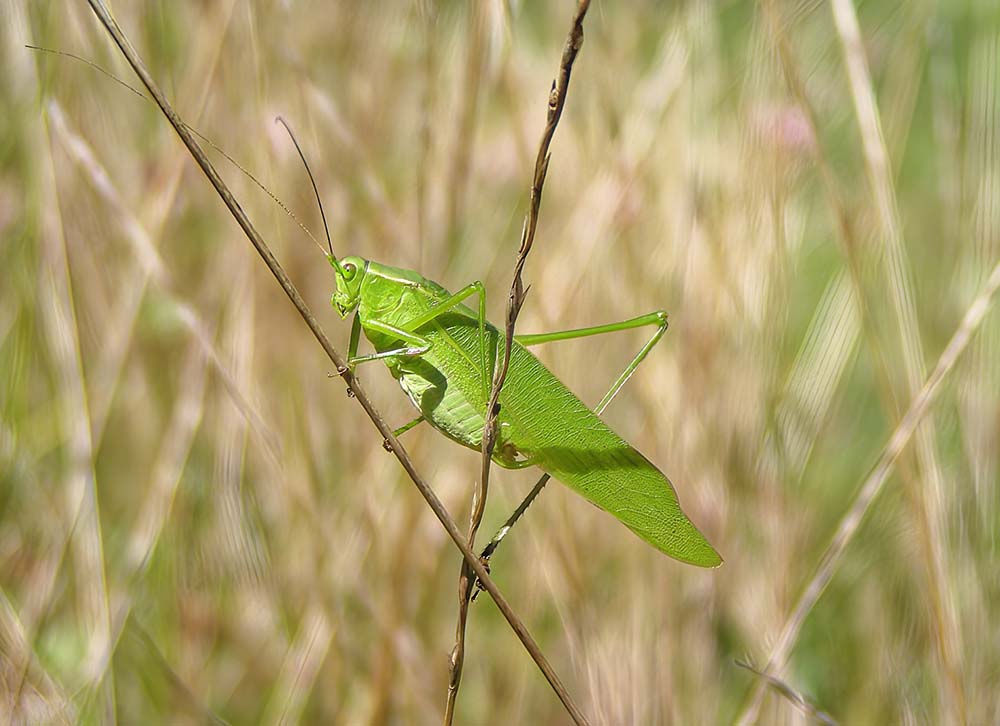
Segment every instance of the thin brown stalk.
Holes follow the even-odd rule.
[[[537,152],[530,194],[529,208],[523,225],[519,249],[515,264],[513,279],[507,301],[504,345],[502,363],[494,371],[490,398],[486,409],[482,445],[482,469],[478,488],[473,494],[467,543],[470,549],[474,548],[476,534],[483,518],[488,493],[492,454],[495,447],[498,427],[499,397],[508,373],[513,342],[515,324],[526,294],[522,279],[522,273],[527,257],[533,246],[542,194],[550,157],[550,145],[564,108],[573,66],[583,42],[583,22],[590,4],[589,0],[580,0],[564,47],[557,77],[553,82],[549,96],[546,123]],[[448,726],[452,723],[464,663],[466,626],[469,606],[474,589],[475,578],[467,563],[463,563],[459,579],[459,609],[455,643],[450,658],[450,674],[444,723]]]
[[[882,489],[898,459],[930,408],[944,379],[954,366],[985,317],[1000,286],[1000,262],[993,270],[984,288],[968,309],[961,323],[938,360],[934,369],[903,416],[858,493],[850,508],[841,519],[837,530],[822,557],[814,575],[802,593],[784,625],[765,668],[760,673],[765,676],[779,675],[789,656],[805,620],[831,580],[844,553],[851,542],[869,508]],[[745,725],[756,721],[756,708],[752,711],[748,709],[737,722]]]
[[[357,400],[447,532],[487,591],[572,718],[577,723],[587,723],[585,718],[568,693],[535,641],[467,543],[453,520],[430,486],[417,470],[410,456],[393,434],[392,429],[376,409],[363,388],[347,366],[344,358],[333,346],[303,299],[267,245],[221,178],[200,146],[151,77],[145,65],[101,0],[88,0],[88,4],[119,48],[133,70],[150,93],[226,206],[300,315],[343,379],[351,395]]]

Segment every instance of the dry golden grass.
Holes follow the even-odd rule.
[[[685,508],[727,560],[710,572],[669,561],[561,485],[551,484],[494,558],[493,574],[579,704],[595,723],[807,723],[810,719],[736,659],[763,668],[776,652],[784,684],[842,723],[993,723],[1000,717],[1000,499],[1000,318],[980,296],[1000,258],[1000,17],[984,3],[863,2],[769,2],[594,3],[554,150],[518,329],[526,333],[609,322],[665,307],[673,325],[604,417],[673,479]],[[31,723],[433,723],[441,721],[454,628],[459,556],[324,357],[155,107],[80,62],[24,49],[25,42],[80,55],[133,80],[85,5],[12,1],[0,10],[0,718]],[[319,218],[295,151],[273,116],[290,119],[318,177],[337,250],[419,270],[450,289],[483,279],[492,320],[501,321],[547,96],[573,3],[443,3],[238,3],[117,3],[120,22],[186,121],[224,148],[318,233]],[[456,723],[565,723],[569,718],[490,601],[474,603]],[[334,280],[319,248],[243,174],[219,157],[217,165],[341,350],[350,329],[327,304]],[[584,400],[595,403],[644,339],[641,332],[542,347],[539,354]],[[480,458],[419,427],[402,439],[457,521],[464,522]],[[488,536],[534,482],[533,472],[494,471],[483,535]],[[410,420],[410,406],[384,369],[358,371],[393,425]],[[956,331],[974,334],[964,355],[941,373],[933,402],[919,394]],[[873,469],[892,441],[903,453],[893,470]],[[925,405],[920,425],[903,417],[915,400]],[[795,609],[813,581],[816,604]]]

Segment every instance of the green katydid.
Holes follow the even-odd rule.
[[[721,558],[681,510],[671,483],[657,468],[606,425],[526,348],[532,345],[656,325],[658,329],[623,372],[597,408],[602,411],[667,329],[667,314],[659,311],[623,322],[544,334],[515,336],[507,382],[501,392],[498,439],[492,460],[506,469],[536,465],[617,518],[643,539],[674,559],[710,568],[721,564]],[[486,295],[482,282],[473,282],[454,294],[417,273],[352,256],[339,261],[331,252],[329,259],[335,271],[336,289],[331,302],[343,318],[354,312],[348,355],[349,366],[382,359],[421,415],[403,430],[424,420],[456,442],[480,451],[490,382],[502,333],[485,319]],[[376,351],[372,355],[357,354],[362,330]],[[462,303],[474,295],[478,296],[478,311]]]
[[[666,331],[667,314],[659,311],[623,322],[544,334],[515,336],[507,381],[500,395],[499,431],[493,460],[502,467],[513,469],[536,465],[621,521],[640,537],[669,556],[684,562],[705,567],[719,566],[723,560],[682,511],[671,483],[657,468],[606,425],[526,348],[532,345],[656,325],[656,332],[621,374],[596,410],[600,413]],[[480,450],[493,367],[504,335],[486,320],[486,294],[482,282],[473,282],[454,294],[413,271],[392,267],[355,256],[339,259],[330,251],[329,260],[335,272],[336,288],[331,301],[343,319],[354,312],[348,355],[348,366],[382,360],[421,414],[399,433],[425,420],[448,437],[469,448]],[[370,355],[357,354],[362,330],[376,351]],[[474,295],[478,296],[478,311],[462,303]]]

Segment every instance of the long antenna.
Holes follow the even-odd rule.
[[[288,123],[280,115],[275,118],[276,123],[280,123],[285,128],[293,143],[303,163],[309,177],[320,212],[328,244],[330,255],[330,260],[337,270],[338,273],[343,274],[343,271],[335,254],[332,247],[332,242],[324,210],[318,188],[311,169],[301,148]]]

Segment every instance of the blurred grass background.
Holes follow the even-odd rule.
[[[727,560],[709,572],[669,561],[564,487],[550,485],[493,561],[494,575],[586,712],[598,723],[725,723],[744,715],[756,677],[733,661],[765,662],[785,619],[900,416],[1000,255],[1000,14],[992,1],[864,0],[856,8],[888,156],[882,177],[867,161],[844,48],[829,2],[616,2],[594,1],[553,155],[519,330],[541,332],[618,320],[665,307],[673,325],[604,417],[673,479],[685,508]],[[437,723],[443,710],[460,557],[358,407],[328,375],[329,364],[156,109],[84,64],[24,49],[25,42],[83,56],[133,81],[84,3],[11,1],[0,8],[0,397],[0,714],[28,723]],[[572,3],[149,2],[116,4],[118,19],[183,117],[247,167],[318,235],[319,222],[306,177],[274,115],[291,120],[317,174],[337,250],[416,269],[452,290],[480,278],[491,292],[490,317],[501,320],[547,95],[572,13]],[[948,379],[930,417],[866,519],[796,641],[782,678],[842,723],[994,723],[1000,720],[1000,501],[1000,316],[993,314]],[[565,723],[569,719],[490,601],[473,605],[458,723]],[[328,306],[333,277],[321,253],[270,199],[221,158],[222,172],[342,351],[350,328]],[[645,339],[644,332],[541,347],[540,356],[586,401],[595,402]],[[464,523],[479,456],[419,427],[402,439],[457,520]],[[496,474],[483,535],[488,536],[533,483],[532,471]],[[410,406],[384,369],[362,368],[363,382],[394,426],[411,419]],[[760,723],[796,725],[810,720],[773,692],[765,698]]]

